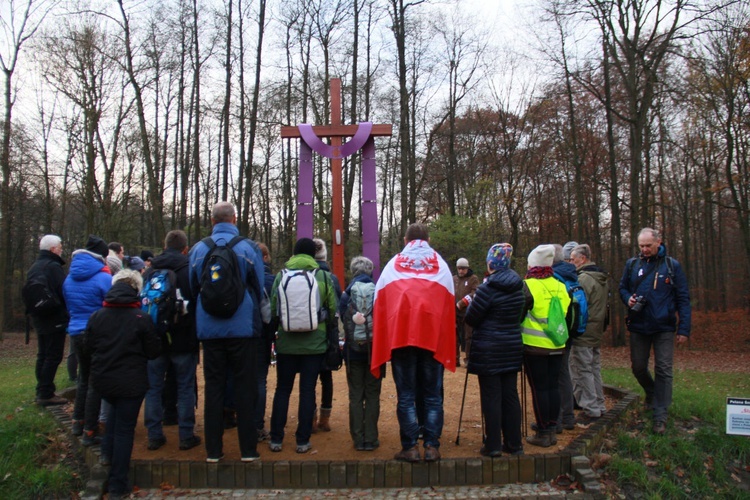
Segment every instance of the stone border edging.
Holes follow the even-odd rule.
[[[587,493],[601,494],[601,487],[587,457],[600,445],[604,437],[623,416],[628,409],[640,399],[636,394],[611,386],[604,386],[605,394],[618,398],[614,407],[594,423],[564,449],[556,453],[520,456],[447,458],[431,463],[422,462],[410,463],[390,460],[336,461],[281,461],[244,463],[239,461],[226,461],[215,464],[193,461],[135,460],[131,462],[130,478],[140,489],[157,488],[164,482],[176,488],[272,489],[359,488],[382,488],[479,485],[545,482],[567,473],[574,475]],[[74,450],[82,455],[90,471],[83,498],[100,498],[104,491],[107,470],[99,464],[100,446],[82,447],[79,438],[70,435]],[[61,407],[47,407],[51,414],[70,434],[71,418]]]

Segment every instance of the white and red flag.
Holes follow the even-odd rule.
[[[434,353],[434,358],[450,371],[455,371],[456,351],[455,306],[454,286],[451,271],[442,257],[423,240],[411,240],[401,252],[393,257],[384,268],[376,284],[373,314],[373,339],[371,369],[374,376],[379,376],[381,366],[391,359],[391,350],[412,345]]]

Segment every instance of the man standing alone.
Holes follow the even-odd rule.
[[[629,259],[625,267],[619,287],[620,298],[628,308],[626,322],[630,335],[632,373],[645,391],[647,409],[653,409],[653,433],[665,434],[669,406],[672,401],[673,373],[673,360],[675,337],[678,344],[686,342],[691,331],[691,308],[687,280],[679,262],[668,255],[658,232],[650,228],[643,228],[638,235],[639,256]],[[649,359],[652,346],[654,351],[655,365],[654,377],[649,370]]]
[[[196,322],[198,339],[202,341],[204,356],[203,364],[205,384],[204,430],[207,462],[216,464],[223,456],[223,407],[228,374],[232,374],[238,418],[238,435],[242,462],[249,462],[259,459],[257,448],[257,435],[254,423],[254,413],[257,391],[257,352],[262,332],[260,309],[261,292],[260,281],[264,273],[262,255],[256,244],[240,236],[236,224],[237,217],[234,206],[228,202],[220,202],[213,206],[211,217],[213,226],[212,235],[194,246],[189,255],[192,296],[197,298]],[[226,250],[220,250],[224,245],[236,255],[234,260]],[[222,259],[213,260],[212,254],[223,255]]]
[[[400,428],[402,450],[395,455],[396,460],[416,462],[422,459],[418,448],[419,428],[416,406],[416,395],[420,394],[424,401],[424,460],[428,462],[440,460],[439,449],[444,417],[442,391],[444,368],[455,371],[455,298],[452,277],[447,264],[437,252],[430,247],[428,228],[422,224],[413,224],[407,228],[404,249],[390,260],[384,269],[376,285],[373,312],[373,345],[371,372],[377,378],[380,374],[380,367],[390,359],[397,392],[397,416]]]
[[[37,283],[36,288],[45,287],[49,295],[48,305],[42,309],[33,307],[41,302],[38,297],[31,300],[35,304],[27,304],[27,311],[30,315],[38,340],[38,348],[35,373],[37,381],[36,392],[36,403],[42,406],[65,404],[67,400],[55,394],[56,387],[54,381],[57,369],[63,357],[68,317],[62,287],[65,277],[63,266],[66,262],[61,258],[62,250],[61,238],[56,235],[45,235],[40,241],[40,251],[37,259],[27,273],[27,285],[25,289],[33,289],[32,283]]]

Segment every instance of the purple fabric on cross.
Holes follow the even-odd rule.
[[[308,144],[304,140],[300,142],[300,151],[299,155],[300,159],[298,183],[297,188],[297,239],[304,237],[313,238],[313,177],[312,150]]]
[[[363,255],[369,258],[374,263],[373,272],[373,278],[376,282],[380,274],[379,241],[379,236],[377,214],[377,195],[375,149],[374,137],[370,136],[364,146],[362,153],[362,205],[361,209],[362,225]]]
[[[314,133],[312,125],[308,124],[301,124],[297,126],[301,137],[304,142],[317,153],[324,157],[331,159],[340,159],[351,155],[360,150],[370,136],[373,125],[371,122],[364,122],[359,124],[358,128],[353,137],[339,148],[334,147],[326,144]]]

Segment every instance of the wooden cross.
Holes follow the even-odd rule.
[[[303,125],[295,126],[282,126],[281,137],[299,139],[317,152],[329,158],[332,175],[332,247],[333,271],[341,284],[345,284],[344,262],[342,180],[342,158],[359,150],[375,136],[392,136],[392,124],[378,124],[341,125],[341,79],[334,78],[330,80],[331,104],[330,125],[316,126]],[[312,176],[310,171],[309,179],[303,163],[309,160],[303,157],[301,143],[300,167],[298,191],[297,237],[312,237]],[[376,190],[374,166],[374,143],[371,149],[366,149],[363,159],[363,180],[362,184],[363,202],[363,233],[365,224],[372,225],[377,229],[377,211],[365,206],[365,202],[372,203],[374,208]],[[374,277],[379,276],[379,255],[368,255],[374,251],[366,246],[363,254],[372,260],[375,265]],[[371,163],[372,170],[365,181],[365,160]],[[319,141],[320,137],[330,137],[330,145],[326,145]],[[343,137],[353,137],[350,141],[342,145]],[[374,214],[375,220],[370,220]]]

